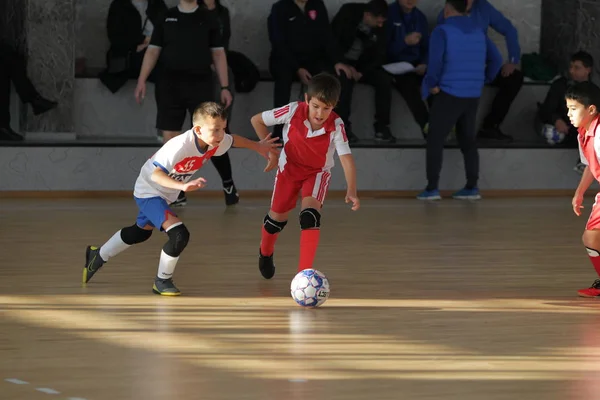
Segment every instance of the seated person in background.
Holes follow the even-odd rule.
[[[352,95],[354,82],[359,82],[371,85],[375,88],[375,121],[374,125],[375,139],[388,142],[396,142],[389,129],[391,102],[391,76],[381,68],[386,56],[385,33],[383,26],[387,17],[387,4],[385,0],[372,0],[367,3],[348,3],[343,5],[332,21],[333,32],[344,59],[344,63],[349,65],[352,73],[352,78],[342,90],[340,100],[337,107],[337,112],[344,122],[346,132],[352,132],[350,120]]]
[[[109,8],[107,20],[107,30],[110,43],[110,48],[106,55],[107,69],[100,74],[99,78],[110,91],[115,93],[130,79],[137,79],[139,74],[146,49],[149,44],[153,30],[159,16],[167,10],[164,0],[113,0]]]
[[[350,68],[342,62],[342,57],[333,36],[326,7],[322,0],[280,0],[273,4],[268,20],[268,27],[269,37],[272,47],[269,62],[269,68],[274,80],[274,109],[284,106],[290,102],[291,90],[292,83],[298,79],[307,86],[312,76],[322,72],[335,72],[343,87],[352,76]],[[275,125],[273,133],[274,137],[282,137],[282,125]],[[348,135],[349,141],[356,141],[355,137]]]
[[[511,105],[522,87],[524,77],[521,71],[517,69],[521,54],[517,30],[509,19],[491,5],[488,0],[466,0],[469,15],[487,35],[489,26],[505,37],[509,60],[504,65],[492,85],[499,88],[491,106],[490,111],[484,120],[482,128],[478,134],[479,138],[503,140],[511,142],[514,138],[503,133],[499,128],[508,113]],[[444,22],[443,11],[438,16],[438,25]]]
[[[406,102],[417,123],[425,133],[429,118],[428,110],[421,96],[421,84],[427,67],[429,43],[429,28],[426,16],[416,6],[419,0],[397,0],[389,6],[387,25],[387,63],[407,62],[416,67],[414,72],[398,75],[394,77],[395,86]]]
[[[577,141],[578,130],[569,121],[565,99],[565,94],[568,87],[574,83],[588,81],[593,69],[593,58],[588,52],[580,51],[571,56],[568,76],[564,76],[556,80],[551,84],[544,101],[539,107],[536,116],[536,130],[549,140],[553,144],[564,142],[567,146],[575,148],[578,146]]]
[[[565,97],[568,87],[575,83],[589,81],[593,70],[593,58],[588,52],[580,51],[575,53],[571,56],[568,75],[555,80],[551,85],[543,103],[539,105],[535,120],[535,125],[536,129],[549,143],[554,144],[563,143],[564,146],[576,148],[578,145],[577,139],[578,131],[571,123],[567,115],[568,110],[566,106]],[[580,173],[586,168],[579,158],[576,163],[574,170]]]
[[[32,83],[27,75],[27,70],[24,57],[20,54],[11,46],[4,42],[0,38],[0,141],[21,141],[25,138],[19,134],[13,131],[10,125],[10,104],[11,82],[12,82],[22,102],[30,104],[34,115],[38,115],[46,112],[56,107],[58,103],[48,100],[40,95]]]

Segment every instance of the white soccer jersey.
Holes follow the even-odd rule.
[[[159,167],[172,178],[180,182],[188,182],[197,171],[213,156],[219,156],[225,154],[233,144],[233,137],[226,133],[218,147],[209,146],[204,154],[199,147],[194,130],[189,130],[184,133],[170,140],[165,144],[149,159],[145,162],[135,183],[134,196],[139,198],[162,197],[170,204],[176,200],[180,191],[164,187],[152,181],[151,177],[154,170]]]

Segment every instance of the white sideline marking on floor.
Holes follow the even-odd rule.
[[[49,388],[36,388],[37,391],[42,392],[48,394],[59,394],[61,393],[53,389]]]
[[[9,378],[4,380],[7,382],[9,382],[14,384],[23,385],[29,384],[28,382],[24,381],[14,378]]]

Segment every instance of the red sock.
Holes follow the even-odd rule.
[[[260,251],[263,256],[271,256],[274,251],[274,247],[279,234],[280,233],[272,234],[267,232],[263,225],[261,236]]]
[[[318,245],[320,236],[320,229],[306,229],[301,231],[300,244],[300,255],[298,268],[298,272],[303,270],[312,268]]]
[[[599,277],[600,277],[600,255],[597,251],[587,248],[586,248],[589,257],[591,261],[593,266]]]

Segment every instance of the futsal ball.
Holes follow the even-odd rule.
[[[291,283],[290,289],[292,297],[297,304],[303,307],[319,307],[329,298],[330,292],[330,286],[327,277],[320,271],[313,269],[307,269],[298,273],[294,278]]]
[[[556,129],[553,125],[545,124],[543,130],[543,135],[544,137],[550,145],[555,145],[560,143],[564,141],[566,135],[565,134],[558,131]]]

